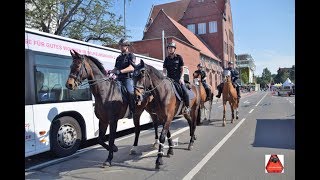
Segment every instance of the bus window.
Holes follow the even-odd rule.
[[[54,57],[42,55],[41,56],[37,55],[35,61],[36,59],[35,76],[35,87],[36,91],[35,92],[36,102],[39,103],[56,102],[77,101],[92,100],[90,91],[89,86],[81,86],[76,90],[68,90],[65,86],[66,81],[69,75],[69,67],[72,59]],[[51,63],[55,61],[57,63]]]

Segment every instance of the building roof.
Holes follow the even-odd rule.
[[[176,21],[178,21],[183,17],[184,13],[186,10],[190,1],[191,0],[179,0],[181,1],[177,1],[169,3],[162,4],[156,5],[152,8],[152,10],[150,18],[151,18],[154,20],[157,15],[162,8],[166,13],[169,16]]]
[[[198,49],[201,51],[199,52],[205,55],[221,62],[220,58],[219,58],[211,51],[209,49],[198,37],[189,30],[180,24],[170,17],[164,12],[166,15],[170,20],[177,28],[188,41]]]

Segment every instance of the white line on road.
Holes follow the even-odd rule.
[[[262,100],[268,93],[266,93],[262,98],[255,106],[259,106],[258,105]]]
[[[251,113],[253,113],[251,112],[255,109],[252,109],[248,112]]]
[[[290,100],[288,101],[291,103],[292,103]]]
[[[231,136],[237,129],[245,120],[245,118],[243,118],[226,136],[206,155],[189,173],[182,179],[185,180],[191,180],[201,169],[207,162],[222,146]]]
[[[56,163],[61,162],[74,157],[85,152],[92,150],[96,148],[100,147],[102,146],[98,144],[84,149],[79,150],[75,153],[69,156],[56,159],[45,162],[31,167],[27,169],[25,169],[25,173],[27,171],[30,171],[39,168],[45,167]],[[124,137],[115,140],[115,142],[116,142],[129,138],[136,135],[135,134],[135,133],[128,135]],[[149,128],[151,129],[141,131],[140,134],[141,134],[154,131],[154,128]],[[183,119],[177,119],[172,122],[178,122],[176,121],[185,120]]]
[[[171,138],[172,137],[181,133],[189,129],[189,127],[185,127],[171,134]],[[157,152],[159,150],[155,150],[151,151],[140,157],[142,158],[146,157]]]

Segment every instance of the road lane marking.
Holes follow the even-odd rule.
[[[237,129],[245,120],[245,118],[243,118],[226,136],[206,155],[189,173],[182,179],[185,180],[191,180],[201,169],[209,160],[222,146],[231,136]]]
[[[189,127],[185,127],[171,134],[171,138],[172,137],[181,133],[189,129]],[[151,151],[140,157],[141,158],[143,158],[153,154],[159,151],[158,150],[158,149]]]
[[[262,98],[255,106],[259,106],[258,105],[262,100],[268,93],[266,93]]]
[[[101,147],[101,145],[100,144],[96,144],[98,145],[90,146],[90,147],[78,150],[77,152],[69,156],[56,159],[45,162],[31,167],[27,169],[25,169],[25,172],[40,168],[41,168],[64,161],[72,158],[78,155],[91,150]],[[115,140],[115,142],[116,142],[129,138],[136,135],[135,134],[134,132],[133,134],[125,136],[121,138]],[[154,128],[151,128],[146,130],[140,131],[140,134],[146,133],[150,133],[155,130],[154,129]],[[182,119],[177,119],[171,122],[173,123],[178,121],[185,120],[185,119],[180,118]],[[172,135],[173,136],[174,132]]]
[[[255,109],[252,109],[248,112],[251,113],[253,113],[251,112]]]

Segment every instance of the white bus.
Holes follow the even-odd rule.
[[[81,143],[87,140],[98,137],[98,120],[94,113],[94,99],[90,91],[89,87],[82,87],[74,91],[69,90],[64,86],[68,77],[72,60],[70,53],[71,48],[82,54],[86,54],[95,57],[101,61],[106,69],[113,69],[117,55],[121,52],[118,50],[58,36],[29,29],[25,29],[25,157],[41,153],[50,150],[59,157],[70,155],[77,151]],[[164,61],[136,54],[138,64],[142,58],[148,64],[162,71],[163,62]],[[124,118],[118,121],[117,132],[134,127],[133,120]],[[149,113],[145,112],[141,115],[140,124],[152,123]],[[109,134],[109,127],[106,133]]]

